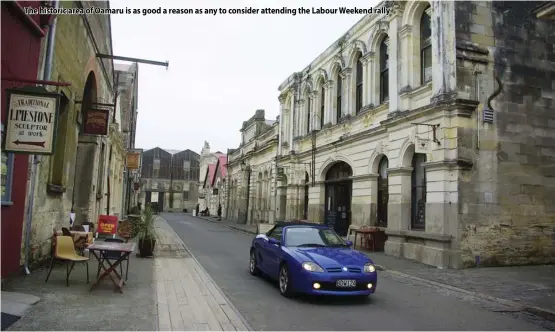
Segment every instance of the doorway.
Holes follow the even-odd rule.
[[[388,166],[388,157],[383,156],[379,164],[378,169],[378,180],[377,184],[378,186],[377,209],[377,226],[382,227],[387,227],[388,207],[388,200],[389,196],[388,191],[388,176],[387,172]]]
[[[352,169],[346,162],[338,162],[330,168],[326,174],[325,187],[325,220],[327,225],[332,228],[341,236],[347,236],[351,220],[351,210],[352,182],[351,178],[352,174]]]

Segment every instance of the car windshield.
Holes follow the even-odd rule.
[[[331,229],[308,227],[292,227],[287,229],[285,237],[285,245],[289,247],[347,247],[346,242]]]

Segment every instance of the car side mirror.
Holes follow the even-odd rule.
[[[353,243],[352,241],[348,240],[346,240],[346,242],[347,246],[352,247]]]
[[[274,238],[269,238],[268,241],[270,244],[276,245],[280,245],[280,241]]]

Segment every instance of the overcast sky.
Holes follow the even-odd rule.
[[[291,74],[304,68],[360,19],[363,15],[295,15],[146,15],[112,15],[113,50],[115,55],[133,57],[159,61],[169,61],[169,68],[139,64],[139,91],[137,135],[136,148],[149,149],[158,146],[162,148],[180,150],[189,149],[199,152],[205,140],[210,143],[212,152],[219,150],[225,153],[227,148],[236,148],[240,142],[240,130],[242,123],[253,115],[256,109],[265,109],[267,119],[275,119],[279,113],[278,86]],[[115,0],[110,2],[112,8],[218,8],[243,8],[247,6],[257,8],[298,8],[301,3],[306,9],[311,7],[336,8],[341,6],[367,8],[379,1],[349,0],[296,0],[286,1],[270,0],[134,1]]]

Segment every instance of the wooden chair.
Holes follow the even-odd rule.
[[[66,265],[66,286],[69,286],[69,277],[74,267],[75,263],[85,263],[86,267],[87,283],[89,283],[89,273],[88,262],[89,258],[79,255],[76,253],[72,236],[56,236],[53,238],[54,244],[54,251],[52,257],[49,271],[45,281],[45,284],[48,280],[54,265],[55,260],[63,261]],[[71,269],[70,266],[70,262],[71,264]]]

